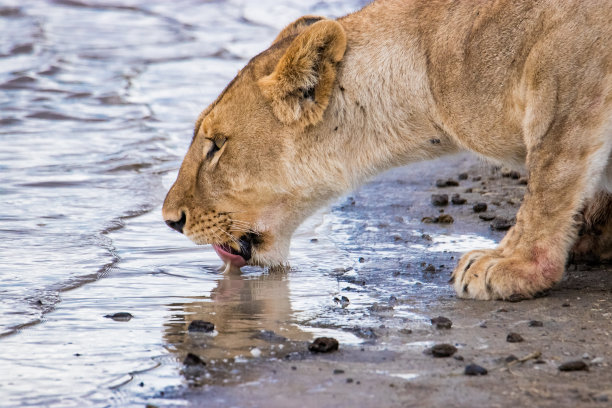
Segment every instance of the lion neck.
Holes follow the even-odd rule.
[[[325,191],[332,195],[341,194],[361,184],[376,174],[394,167],[457,152],[458,148],[449,135],[442,130],[431,94],[426,74],[426,63],[424,55],[420,55],[416,43],[405,33],[397,33],[384,29],[363,29],[363,19],[354,22],[355,14],[340,20],[347,33],[348,47],[339,69],[337,79],[328,108],[321,123],[308,129],[304,149],[309,150],[301,156],[309,158],[305,165],[313,168],[313,161],[320,161],[315,167],[321,170],[313,174],[319,184],[318,191]],[[329,186],[329,190],[321,189],[321,185]],[[404,40],[396,41],[400,34]],[[325,141],[318,144],[312,141]]]

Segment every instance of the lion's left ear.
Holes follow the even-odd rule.
[[[340,24],[333,20],[321,20],[307,27],[298,35],[294,39],[285,53],[281,58],[271,74],[260,79],[258,83],[264,95],[269,101],[277,118],[285,124],[293,124],[298,123],[304,127],[315,124],[321,120],[329,102],[337,72],[337,63],[341,61],[345,52],[347,43],[345,31]]]

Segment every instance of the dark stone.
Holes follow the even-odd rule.
[[[510,220],[503,218],[496,218],[491,224],[491,229],[496,230],[505,231],[511,228],[513,224],[514,223]]]
[[[560,371],[589,371],[589,367],[588,366],[584,361],[580,360],[576,360],[574,361],[570,361],[562,364],[558,367]]]
[[[461,180],[466,180],[468,177],[468,173],[463,172],[465,173],[461,173],[458,175],[458,179]]]
[[[520,334],[512,332],[508,334],[506,340],[510,343],[516,343],[523,342],[524,340],[522,336]]]
[[[423,270],[426,272],[435,272],[436,270],[435,266],[431,264],[430,264]]]
[[[322,353],[326,353],[338,350],[339,344],[337,340],[333,338],[327,337],[320,337],[315,339],[308,347],[309,351],[313,352]]]
[[[466,203],[467,201],[467,199],[463,198],[458,194],[453,194],[451,198],[451,203],[454,205],[462,205]]]
[[[432,317],[431,322],[436,328],[437,329],[450,329],[452,326],[452,322],[451,320],[447,318],[442,316],[437,316],[439,317],[433,318]]]
[[[487,204],[482,202],[478,203],[476,203],[473,207],[473,211],[477,213],[483,212],[487,210]]]
[[[480,214],[479,217],[481,220],[486,221],[491,221],[495,219],[496,217],[495,215],[491,214]]]
[[[470,376],[474,376],[487,375],[488,373],[487,369],[483,367],[476,364],[470,364],[465,367],[464,374]]]
[[[449,201],[449,198],[447,194],[433,194],[431,197],[431,201],[434,206],[444,206],[448,205]]]
[[[340,369],[334,369],[333,372],[334,375],[344,374],[345,372],[344,370]]]
[[[430,354],[437,358],[442,358],[449,357],[456,353],[457,349],[456,347],[450,344],[437,344],[425,351],[428,354]]]
[[[451,215],[447,214],[442,214],[444,215],[441,215],[435,219],[435,223],[447,224],[451,224],[454,223],[454,219]]]
[[[543,323],[542,321],[534,320],[530,320],[528,324],[529,327],[543,327]]]
[[[213,331],[215,327],[213,323],[207,321],[199,320],[194,320],[189,324],[188,328],[188,332],[192,333],[196,332],[201,333],[209,333]]]
[[[117,313],[105,315],[104,318],[109,318],[115,321],[127,322],[133,318],[133,315],[127,312],[117,312]]]
[[[183,362],[184,365],[189,366],[202,366],[206,365],[206,363],[200,359],[200,357],[192,353],[188,353]]]

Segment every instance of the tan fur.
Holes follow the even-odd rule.
[[[269,49],[253,59],[197,121],[194,139],[163,208],[165,220],[177,220],[186,213],[185,234],[198,243],[230,243],[247,230],[257,231],[263,242],[255,248],[250,263],[265,265],[285,263],[291,234],[303,219],[326,202],[391,167],[467,149],[492,160],[526,168],[529,175],[528,190],[515,224],[496,250],[472,251],[462,258],[452,276],[458,296],[481,299],[506,299],[513,295],[529,297],[561,280],[567,254],[577,235],[576,214],[599,193],[612,185],[612,8],[609,3],[592,0],[470,1],[436,0],[376,1],[363,9],[336,21],[305,17],[284,29]],[[212,159],[205,159],[213,141],[228,140]]]

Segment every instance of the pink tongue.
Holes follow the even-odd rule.
[[[213,247],[218,256],[226,263],[228,263],[238,268],[242,267],[246,265],[246,261],[242,256],[229,253],[220,246],[218,245],[213,245]]]

